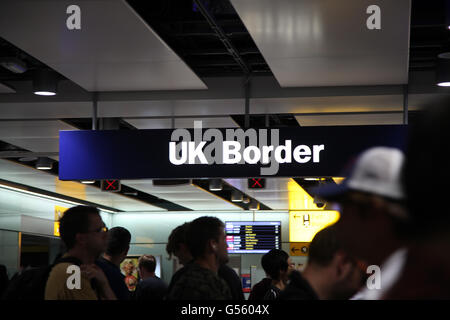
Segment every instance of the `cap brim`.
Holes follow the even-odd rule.
[[[349,191],[350,190],[348,186],[344,180],[344,182],[340,184],[330,183],[317,187],[311,189],[310,192],[313,196],[317,197],[324,200],[335,201],[336,201],[343,198]]]

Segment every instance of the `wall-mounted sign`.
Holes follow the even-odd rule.
[[[266,181],[264,178],[252,178],[248,179],[248,188],[251,189],[265,189],[265,185]]]
[[[60,229],[59,231],[60,224],[59,220],[61,219],[64,214],[69,208],[64,207],[60,206],[55,206],[54,219],[54,233],[53,231],[54,236],[60,236]]]
[[[120,192],[121,188],[121,184],[120,180],[102,180],[101,183],[101,189],[102,191],[113,192]]]
[[[310,242],[291,242],[290,245],[289,255],[292,256],[308,256]]]
[[[319,231],[328,226],[335,223],[339,220],[340,215],[338,211],[330,210],[300,210],[296,211],[289,211],[289,242],[311,242],[314,237]]]
[[[406,126],[397,125],[373,126],[299,127],[276,129],[204,129],[196,122],[195,129],[188,129],[77,131],[60,131],[59,166],[59,179],[64,180],[150,179],[193,178],[232,178],[274,176],[283,177],[310,176],[339,176],[343,168],[349,160],[371,146],[389,146],[403,148],[406,135]]]

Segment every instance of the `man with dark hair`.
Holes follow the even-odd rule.
[[[174,255],[178,260],[184,266],[192,260],[192,256],[187,246],[185,237],[186,233],[189,223],[187,222],[179,226],[174,229],[169,236],[167,245],[166,246],[166,250],[169,255],[169,259]]]
[[[170,234],[166,248],[167,253],[169,254],[169,258],[173,255],[178,258],[179,262],[184,266],[185,266],[192,262],[193,258],[186,243],[186,233],[189,226],[188,222],[175,228]],[[234,300],[245,300],[243,293],[241,280],[234,270],[225,263],[224,263],[219,266],[218,272],[218,276],[224,280],[228,285],[231,291],[233,301]],[[186,268],[182,268],[173,275],[169,287],[168,292],[170,292],[172,287],[177,281],[180,276],[188,269]]]
[[[173,285],[168,295],[168,300],[227,300],[232,298],[229,287],[222,278],[218,277],[218,270],[221,265],[228,262],[228,255],[224,223],[217,218],[213,217],[200,217],[190,223],[186,233],[186,239],[188,248],[193,258],[193,262],[184,267],[185,269]]]
[[[308,261],[303,273],[297,271],[293,271],[290,277],[290,281],[286,288],[280,295],[280,300],[311,300],[348,299],[354,295],[360,288],[362,283],[363,271],[358,268],[356,261],[343,251],[342,251],[337,239],[335,226],[333,225],[322,230],[317,233],[310,244]]]
[[[290,273],[294,270],[294,265],[291,260],[289,256],[285,251],[277,249],[272,249],[262,257],[261,262],[262,267],[271,280],[271,285],[269,289],[264,295],[263,300],[277,300],[281,292],[281,291],[285,289]]]
[[[334,184],[326,184],[311,192],[322,199],[338,203],[341,209],[340,219],[336,224],[337,237],[343,249],[354,257],[362,259],[370,265],[378,266],[381,273],[378,281],[380,285],[368,286],[365,290],[358,294],[359,299],[374,300],[383,299],[383,295],[394,285],[404,268],[407,255],[407,241],[405,232],[410,222],[410,217],[404,205],[405,197],[404,189],[401,183],[401,179],[405,158],[403,152],[396,148],[380,146],[371,148],[360,154],[345,181],[338,185]]]
[[[156,258],[152,255],[144,255],[139,258],[138,263],[138,269],[141,280],[137,285],[134,295],[135,300],[163,300],[167,293],[167,284],[161,279],[155,275],[155,272],[157,264]]]
[[[125,277],[120,270],[120,264],[127,256],[131,239],[131,235],[129,231],[122,227],[114,227],[108,231],[106,252],[95,262],[103,271],[108,279],[110,285],[118,300],[126,300],[130,299],[130,293],[125,283]]]
[[[69,287],[67,280],[72,273],[68,273],[71,263],[59,263],[50,271],[45,290],[45,300],[95,300],[99,299],[110,300],[115,300],[116,297],[110,286],[106,277],[101,269],[94,263],[101,253],[105,251],[107,242],[107,229],[101,217],[97,208],[85,206],[77,206],[67,210],[64,215],[60,220],[60,230],[61,238],[65,245],[68,251],[62,258],[66,258],[70,257],[78,261],[81,268],[80,288]]]

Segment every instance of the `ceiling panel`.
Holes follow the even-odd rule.
[[[347,115],[329,115],[307,116],[296,116],[296,119],[301,126],[334,126],[338,125],[340,126],[363,125],[386,125],[403,124],[403,116],[402,112],[397,114],[369,114]]]
[[[4,102],[0,104],[0,119],[44,119],[73,118],[92,117],[92,102],[14,102]]]
[[[174,128],[194,128],[194,121],[202,121],[202,128],[234,128],[239,126],[229,117],[221,117],[203,118],[199,117],[197,118],[182,118],[174,119]],[[126,119],[126,121],[135,127],[139,129],[172,129],[172,119]]]
[[[46,64],[88,91],[129,91],[154,90],[206,89],[205,85],[173,51],[167,46],[124,0],[94,0],[77,2],[81,12],[81,30],[69,30],[66,25],[69,15],[65,12],[74,1],[26,0],[2,0],[0,4],[0,36]],[[24,25],[33,27],[24,28]]]
[[[94,187],[76,182],[64,181],[60,181],[57,177],[47,173],[2,159],[0,159],[0,179],[6,180],[61,194],[83,200],[114,208],[125,211],[164,211],[164,209],[157,207],[116,194],[103,192]]]
[[[327,0],[282,0],[278,1],[268,0],[231,0],[232,3],[281,86],[285,87],[302,86],[326,86],[403,84],[408,82],[408,63],[410,12],[410,0],[380,1],[376,3],[381,8],[381,30],[369,30],[365,24],[369,16],[365,11],[374,1],[364,0],[331,1]]]
[[[0,94],[7,93],[15,93],[16,91],[9,87],[4,85],[1,82],[0,84]]]
[[[4,121],[0,122],[0,140],[33,152],[59,152],[59,130],[75,130],[77,129],[59,120],[51,120],[49,121]],[[58,161],[59,156],[48,156]]]
[[[188,208],[195,210],[242,210],[242,209],[203,190],[192,185],[172,186],[154,186],[151,180],[123,180],[122,183],[141,191],[145,192]]]
[[[145,116],[151,117],[166,116],[195,116],[218,115],[241,114],[245,112],[245,99],[199,99],[197,100],[172,100],[150,101],[102,101],[98,103],[98,113],[99,117],[122,117]]]
[[[372,95],[370,96],[341,96],[319,97],[301,97],[252,99],[250,105],[251,113],[255,114],[276,113],[315,113],[338,112],[359,112],[382,111],[399,111],[403,110],[403,95]]]

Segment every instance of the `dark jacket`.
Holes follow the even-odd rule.
[[[166,283],[160,278],[155,276],[155,277],[148,278],[139,282],[136,287],[133,297],[136,300],[162,300],[166,297],[168,287]]]
[[[235,300],[245,300],[244,293],[243,295],[242,283],[240,278],[234,270],[230,267],[226,265],[221,265],[219,268],[218,272],[218,276],[225,280],[229,287],[232,295],[232,299]]]
[[[317,295],[306,279],[302,276],[300,272],[296,271],[293,271],[290,276],[290,280],[288,284],[285,289],[281,293],[279,297],[280,300],[317,300],[319,299]]]
[[[268,278],[265,278],[259,282],[255,284],[251,290],[248,300],[263,300],[267,291],[269,291],[272,285],[272,279]]]
[[[178,275],[177,280],[172,284],[167,296],[167,300],[231,300],[232,296],[229,287],[224,280],[212,271],[202,267],[195,263],[190,263],[183,268],[184,270]]]
[[[120,268],[115,265],[102,257],[96,261],[96,265],[100,267],[103,271],[108,280],[109,283],[112,290],[115,294],[118,300],[130,300],[130,293],[126,285],[125,280],[125,276],[121,273]]]

